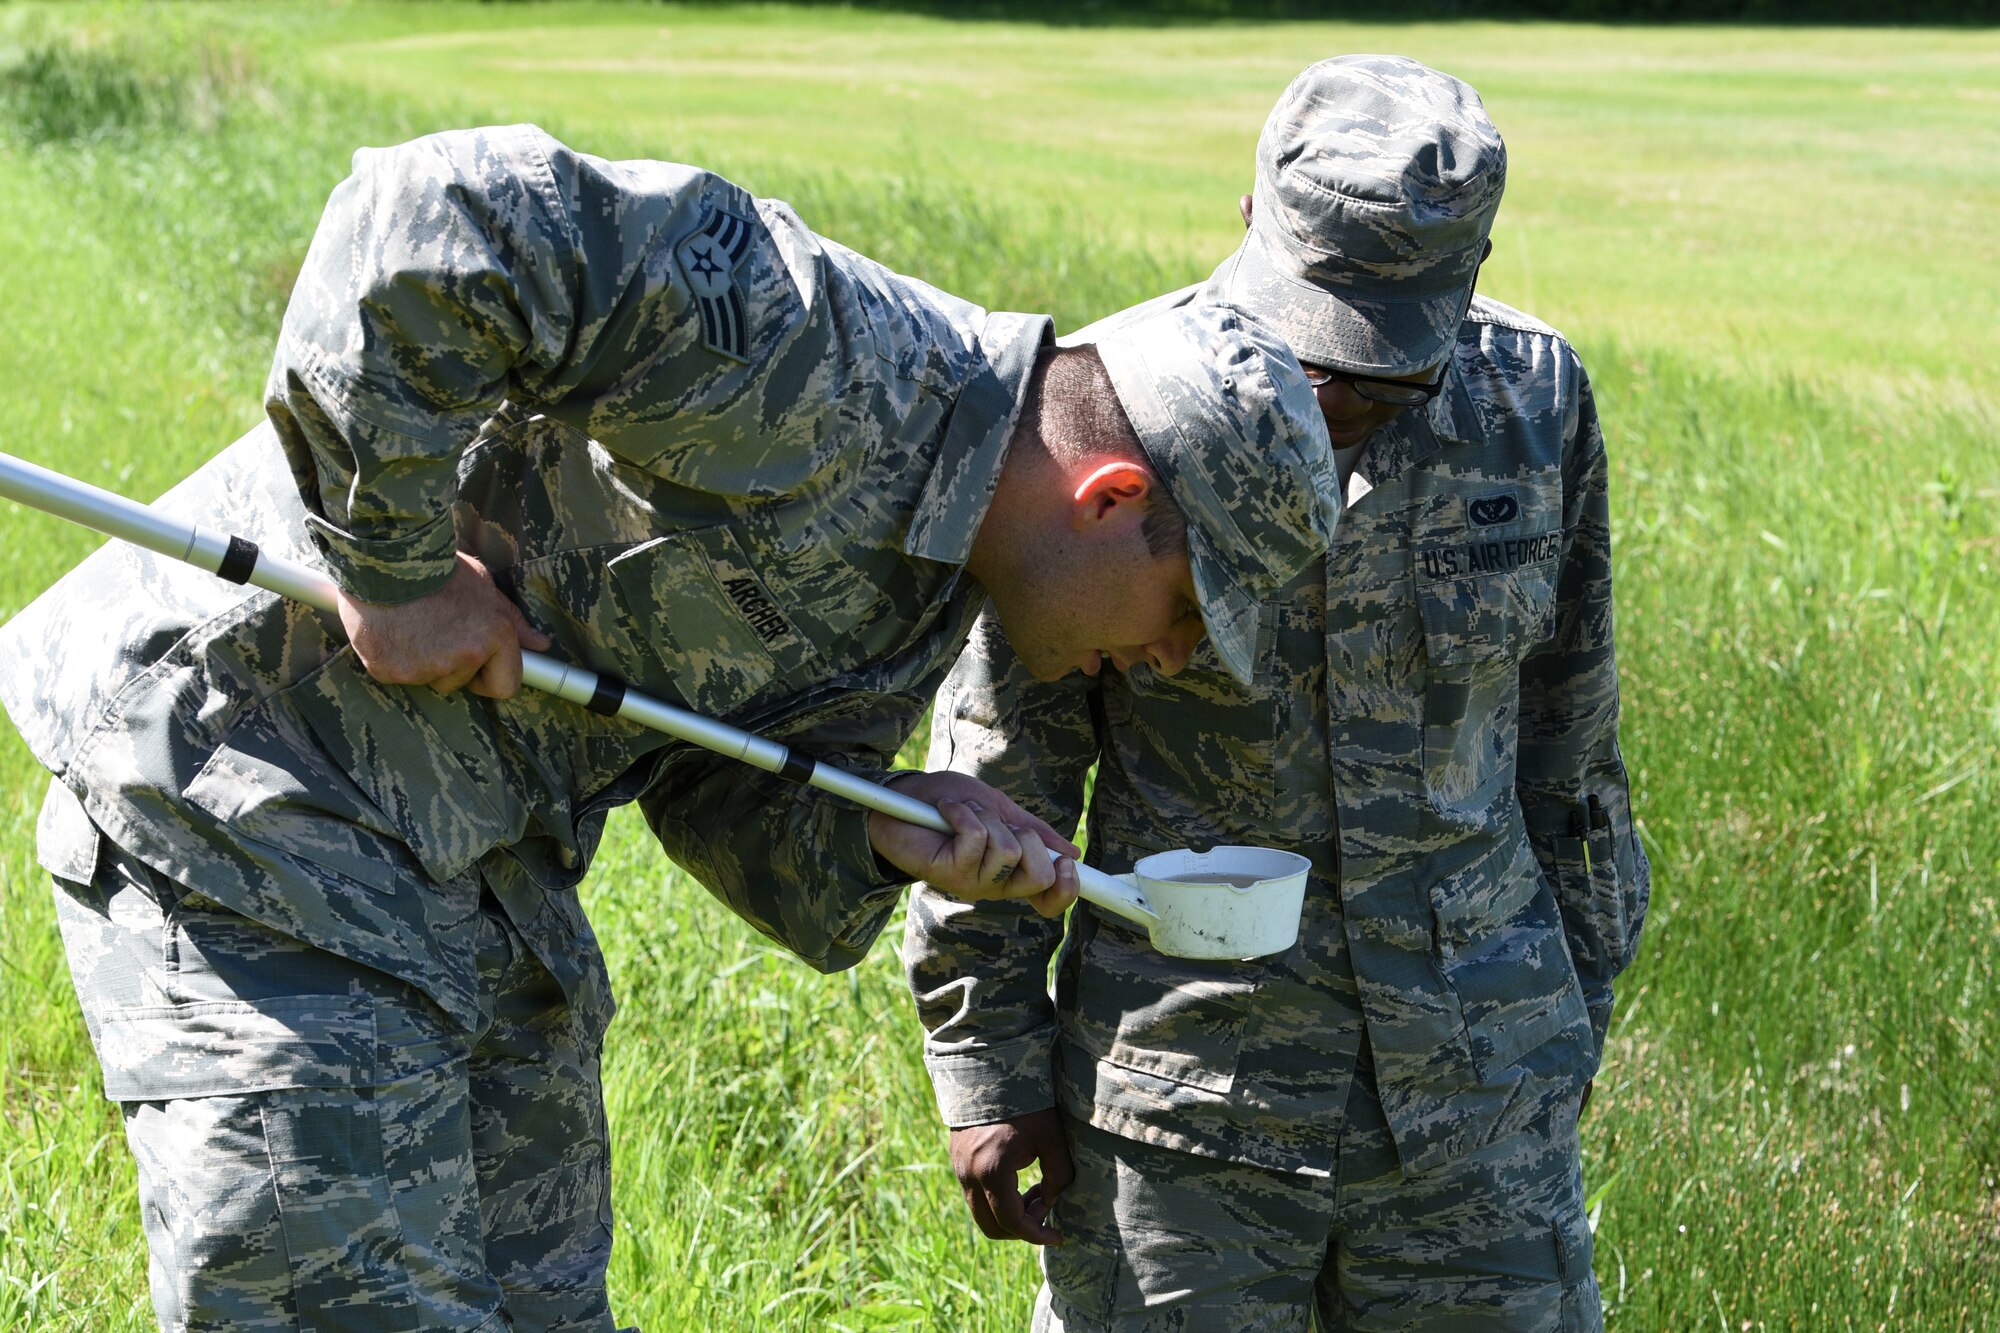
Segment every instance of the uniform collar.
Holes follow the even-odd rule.
[[[919,498],[903,550],[912,556],[961,567],[971,555],[973,541],[990,504],[1039,350],[1054,343],[1053,323],[1047,316],[989,313],[977,337],[984,365],[959,391],[934,466]]]
[[[1466,326],[1461,325],[1460,335],[1454,350],[1453,369],[1444,391],[1428,405],[1426,414],[1431,431],[1442,443],[1459,445],[1478,444],[1484,441],[1484,434],[1467,379],[1473,358],[1466,354],[1468,341],[1476,348],[1477,339],[1468,339]]]
[[[1462,337],[1445,389],[1422,409],[1404,412],[1371,437],[1355,472],[1365,480],[1361,493],[1382,485],[1446,445],[1477,445],[1485,438],[1466,380],[1466,365]],[[1349,501],[1358,498],[1351,483]]]

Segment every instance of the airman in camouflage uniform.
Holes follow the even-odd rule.
[[[608,1329],[609,1170],[597,1061],[612,1008],[603,961],[574,893],[613,805],[638,799],[668,853],[734,909],[820,969],[847,967],[865,952],[909,876],[878,858],[875,817],[650,731],[543,696],[383,685],[359,663],[332,617],[116,544],[61,581],[0,636],[0,697],[33,751],[54,773],[39,839],[86,1020],[138,1163],[156,1309],[163,1329]],[[1055,383],[1095,383],[1039,317],[987,313],[815,236],[788,210],[692,167],[600,161],[520,127],[449,134],[367,153],[332,198],[287,313],[269,389],[269,419],[160,503],[295,558],[323,558],[352,603],[423,606],[475,561],[567,658],[865,772],[885,772],[990,593],[1038,606],[988,540],[1033,547],[1018,517],[1068,401]],[[1227,307],[1174,312],[1117,343],[1095,409],[1131,401],[1122,487],[1091,510],[1139,526],[1131,500],[1154,478],[1188,540],[1134,566],[1152,606],[1095,586],[1077,633],[1123,633],[1174,668],[1192,651],[1210,605],[1231,656],[1254,651],[1257,603],[1323,550],[1337,509],[1323,500],[1332,458],[1300,368],[1275,335]],[[1054,675],[1102,638],[1048,639]],[[1005,891],[1026,869],[1031,829],[992,881]],[[992,851],[991,822],[960,810],[961,834]]]
[[[931,763],[981,776],[1053,821],[1081,807],[1092,763],[1088,860],[1114,870],[1166,848],[1252,843],[1298,851],[1314,863],[1298,943],[1280,956],[1232,964],[1163,958],[1121,920],[1079,904],[1068,926],[919,891],[908,920],[904,962],[927,1034],[926,1056],[969,1205],[986,1234],[1046,1244],[1037,1330],[1574,1329],[1600,1325],[1575,1121],[1603,1046],[1617,972],[1633,957],[1649,885],[1618,747],[1604,448],[1587,379],[1573,349],[1547,325],[1471,292],[1504,181],[1504,146],[1470,87],[1408,59],[1353,56],[1311,66],[1291,85],[1264,128],[1245,244],[1207,282],[1075,334],[1080,342],[1157,307],[1224,297],[1274,318],[1313,377],[1344,474],[1345,508],[1329,554],[1267,603],[1254,680],[1241,684],[1203,653],[1171,680],[1141,664],[1091,680],[1029,680],[997,625],[983,620],[937,702]],[[1040,1159],[1043,1179],[1022,1197],[1013,1174]]]

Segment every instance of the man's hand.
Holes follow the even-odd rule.
[[[986,1237],[997,1240],[1018,1239],[1037,1245],[1062,1245],[1065,1239],[1047,1220],[1054,1203],[1075,1175],[1057,1111],[1049,1109],[998,1122],[952,1130],[949,1147],[951,1163],[977,1226]],[[1023,1196],[1018,1188],[1017,1173],[1039,1160],[1043,1176]]]
[[[443,588],[411,602],[391,607],[361,602],[339,595],[341,621],[360,661],[378,682],[400,685],[426,684],[444,694],[469,685],[474,693],[491,698],[510,698],[521,689],[521,649],[545,650],[552,641],[530,625],[521,611],[500,592],[480,560],[460,552],[454,572]]]
[[[955,830],[949,836],[874,812],[869,815],[869,839],[878,855],[908,875],[963,900],[1026,899],[1044,917],[1057,917],[1075,901],[1079,887],[1075,861],[1080,849],[1003,794],[967,775],[940,772],[897,774],[890,780],[896,791],[934,805]],[[1061,854],[1061,860],[1051,860],[1049,848]]]

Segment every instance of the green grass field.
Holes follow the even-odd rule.
[[[820,10],[524,5],[0,6],[0,447],[150,497],[254,421],[269,343],[303,244],[351,149],[465,122],[531,119],[595,152],[695,160],[794,203],[819,230],[994,307],[1053,310],[1066,328],[1202,274],[1229,251],[1263,113],[1300,65],[1345,50],[1401,50],[1471,79],[1510,140],[1512,176],[1485,288],[1563,327],[1591,365],[1613,449],[1625,735],[1656,886],[1641,960],[1628,975],[1584,1142],[1610,1323],[1629,1329],[1981,1329],[2000,1326],[2000,578],[2000,33],[1462,24],[1049,27]],[[951,1178],[891,945],[835,979],[792,963],[670,870],[633,820],[617,824],[585,892],[623,996],[607,1059],[620,1221],[613,1279],[622,1319],[650,1329],[1021,1329],[1037,1280],[1031,1251],[978,1240]],[[32,840],[42,778],[9,730],[0,757],[0,1327],[91,1331],[151,1328],[131,1166],[76,1014]],[[0,616],[21,606],[94,545],[82,532],[0,505]]]

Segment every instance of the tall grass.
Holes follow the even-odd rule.
[[[1999,834],[1994,827],[2000,752],[2000,488],[1991,382],[1884,396],[1882,382],[1939,383],[1894,363],[1859,396],[1689,347],[1577,327],[1611,437],[1627,752],[1657,878],[1642,959],[1627,978],[1585,1140],[1603,1283],[1614,1328],[1984,1328],[2000,1322]],[[406,98],[318,74],[293,43],[440,25],[507,30],[570,10],[242,10],[176,25],[178,9],[0,12],[0,446],[148,496],[249,424],[293,264],[352,147],[515,111],[449,79]],[[606,1057],[619,1221],[612,1280],[622,1319],[650,1328],[1021,1328],[1035,1284],[1031,1252],[978,1240],[951,1180],[894,958],[886,945],[848,975],[825,979],[786,959],[664,865],[635,820],[617,820],[585,893],[624,1004]],[[0,1327],[107,1330],[150,1327],[131,1166],[75,1011],[32,844],[40,775],[10,732],[0,757]],[[1053,309],[1066,327],[1199,274],[1189,251],[1143,244],[1064,194],[1009,196],[942,155],[899,173],[750,152],[726,166],[857,248],[999,307]],[[81,532],[18,510],[0,514],[0,615],[18,608],[94,544]],[[611,154],[728,141],[727,129],[685,109],[583,141]],[[1118,36],[1001,27],[995,58],[1106,62]],[[775,23],[804,40],[821,16],[704,13],[699,20],[748,43]],[[854,16],[830,14],[828,40],[852,40]],[[881,89],[847,95],[846,114],[863,117]],[[1536,161],[1533,138],[1513,134],[1516,161]]]
[[[1620,465],[1617,532],[1625,739],[1657,887],[1641,963],[1626,986],[1587,1146],[1603,1195],[1599,1272],[1614,1303],[1637,1327],[1689,1327],[1707,1306],[1734,1327],[1981,1327],[2000,1314],[2000,1036],[1993,1021],[2000,950],[2000,834],[1991,817],[2000,793],[2000,613],[1991,592],[2000,555],[2000,489],[1990,420],[1975,414],[1832,403],[1788,385],[1728,382],[1669,359],[1607,349],[1595,359]]]

